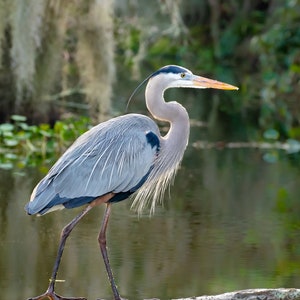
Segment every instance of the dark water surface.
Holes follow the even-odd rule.
[[[197,150],[189,146],[183,164],[164,206],[158,208],[154,217],[143,216],[139,217],[130,210],[130,200],[114,205],[108,231],[108,246],[113,270],[121,295],[129,299],[159,298],[168,299],[218,293],[247,288],[296,287],[300,285],[300,177],[299,164],[282,152],[278,161],[273,164],[263,162],[261,151],[240,149],[230,150]],[[42,293],[46,289],[56,254],[60,231],[80,210],[55,212],[40,218],[27,216],[23,209],[35,184],[42,175],[35,170],[31,169],[23,172],[0,171],[0,281],[1,299],[25,299]],[[104,298],[112,299],[110,289],[97,242],[97,237],[104,208],[98,207],[83,219],[67,243],[58,278],[65,281],[57,284],[57,292],[66,296],[84,296],[90,299]]]

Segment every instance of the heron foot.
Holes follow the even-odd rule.
[[[27,300],[87,300],[86,298],[82,297],[64,297],[57,294],[53,291],[53,292],[46,291],[45,293],[36,297],[32,298],[28,298]]]

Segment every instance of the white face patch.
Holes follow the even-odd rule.
[[[169,88],[189,88],[194,87],[193,78],[193,73],[187,70],[186,72],[176,73],[161,73],[157,75],[158,80],[162,82],[164,82],[168,89]]]

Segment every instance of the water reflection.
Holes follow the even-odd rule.
[[[299,170],[286,158],[274,164],[267,164],[261,161],[261,153],[255,150],[194,150],[191,146],[186,153],[183,165],[171,190],[171,199],[167,197],[164,208],[159,208],[154,217],[143,216],[139,218],[129,210],[130,201],[114,205],[108,235],[108,243],[112,266],[122,296],[132,299],[157,298],[166,299],[216,293],[245,288],[272,287],[294,287],[299,285],[300,271],[299,191]],[[56,253],[60,230],[78,212],[74,210],[58,212],[39,218],[26,216],[23,207],[29,196],[32,188],[42,175],[27,169],[23,177],[12,172],[1,171],[0,184],[0,226],[1,241],[0,248],[0,281],[1,299],[22,299],[39,294],[46,289]],[[57,284],[57,291],[64,295],[111,299],[111,293],[97,243],[97,237],[103,211],[102,208],[95,208],[78,226],[67,243],[58,277],[66,282]]]

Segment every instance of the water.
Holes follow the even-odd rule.
[[[197,150],[190,146],[170,193],[166,198],[164,207],[159,207],[153,217],[143,216],[139,217],[130,210],[130,200],[114,205],[108,231],[108,246],[113,270],[121,295],[129,299],[139,299],[152,298],[167,299],[219,293],[248,288],[297,287],[300,283],[300,221],[299,183],[300,173],[296,162],[282,152],[280,160],[273,164],[265,163],[262,159],[263,153],[257,150],[238,149],[232,150]],[[36,170],[30,169],[21,174],[10,171],[1,171],[0,184],[0,287],[2,299],[25,299],[45,292],[56,253],[60,231],[64,225],[74,217],[80,210],[66,210],[50,214],[40,218],[27,216],[23,209],[34,185],[41,176]],[[111,293],[97,242],[97,237],[104,208],[98,207],[91,211],[76,228],[67,243],[58,277],[65,282],[57,283],[57,292],[66,296],[84,296],[90,299],[112,299]]]

